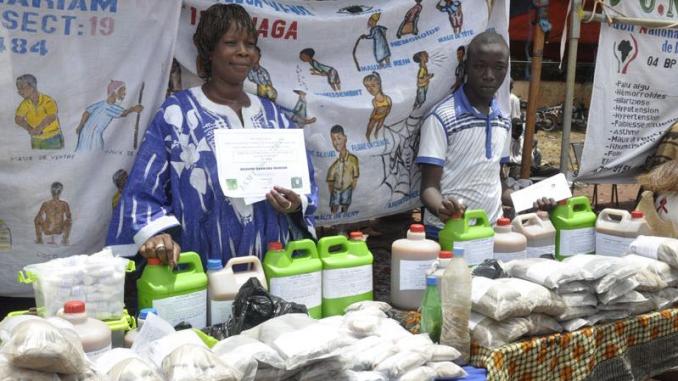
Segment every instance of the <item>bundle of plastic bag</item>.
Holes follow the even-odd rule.
[[[285,361],[287,371],[296,369],[315,361],[331,357],[337,355],[339,349],[354,343],[358,340],[348,335],[343,334],[336,330],[328,329],[326,325],[315,323],[304,328],[279,335],[276,339],[272,341],[262,338],[262,342],[267,343],[278,352]]]
[[[21,322],[13,328],[9,339],[0,350],[0,353],[4,355],[12,366],[27,369],[51,373],[78,374],[86,372],[87,366],[85,355],[76,332],[69,329],[58,328],[43,319],[32,319]]]
[[[644,236],[640,235],[630,245],[628,252],[634,254],[653,259],[659,260],[668,264],[674,268],[678,268],[678,239],[664,237],[650,236]]]
[[[620,303],[635,303],[646,302],[648,299],[641,293],[637,291],[630,291],[620,296],[609,301],[605,301],[601,300],[601,305],[610,305]]]
[[[618,311],[612,310],[610,311],[600,311],[595,314],[585,317],[577,318],[566,321],[560,323],[565,331],[572,332],[580,329],[587,326],[592,326],[600,322],[624,319],[630,315],[627,311]]]
[[[463,378],[467,376],[466,371],[458,365],[452,362],[446,361],[441,362],[430,362],[425,365],[435,370],[437,377],[445,379],[452,378]]]
[[[554,318],[541,314],[534,314],[524,317],[512,318],[499,322],[479,314],[474,313],[469,323],[469,328],[476,343],[487,348],[496,348],[515,341],[524,336],[533,336],[544,335],[562,331],[560,324]]]
[[[598,311],[597,307],[591,306],[568,306],[561,314],[557,316],[557,320],[561,322],[568,321],[574,319],[583,317],[587,317],[593,315]]]
[[[217,356],[223,360],[230,357],[245,358],[251,358],[255,360],[259,363],[266,366],[283,369],[285,365],[284,361],[277,351],[256,339],[242,335],[236,335],[223,340],[215,345],[212,350]]]
[[[409,371],[419,367],[425,364],[432,359],[424,353],[419,351],[408,350],[395,353],[395,354],[385,359],[376,366],[374,370],[381,373],[389,379],[397,379],[405,374]]]
[[[351,381],[388,381],[388,379],[382,374],[378,372],[372,371],[355,371],[347,370],[346,373]]]
[[[270,346],[273,341],[283,334],[295,331],[317,323],[317,321],[306,314],[297,313],[293,313],[276,317],[266,321],[248,330],[243,331],[240,335],[248,336],[258,340]]]
[[[377,336],[370,336],[361,339],[354,343],[341,349],[340,352],[340,357],[348,369],[355,371],[363,371],[370,370],[378,363],[388,357],[392,354],[391,347],[393,347],[393,341],[383,339]],[[389,346],[388,351],[382,351],[382,357],[374,360],[367,354],[374,354],[377,350],[379,345]]]
[[[557,294],[561,295],[564,294],[580,292],[593,292],[593,288],[590,282],[584,281],[574,281],[562,285],[557,289],[555,290]]]
[[[103,374],[107,375],[111,381],[164,381],[163,377],[153,363],[144,359],[130,349],[122,348],[115,348],[105,353],[97,359],[96,364],[97,369]]]
[[[572,293],[559,294],[562,298],[565,305],[569,307],[572,306],[595,306],[598,304],[598,300],[595,294],[588,292],[576,292]]]
[[[599,287],[599,285],[595,285],[595,288],[598,293],[598,301],[603,304],[607,304],[625,296],[626,295],[634,291],[640,284],[636,277],[625,278],[620,279],[609,285],[609,287]]]
[[[399,381],[411,381],[430,380],[438,376],[436,370],[431,367],[427,366],[420,366],[422,367],[415,368],[408,371],[399,378]]]
[[[492,279],[481,277],[474,277],[472,285],[472,307],[473,311],[500,321],[509,318],[526,316],[533,312],[556,316],[562,313],[565,307],[563,300],[560,296],[538,284],[517,278],[508,278]]]
[[[369,310],[379,310],[387,315],[391,312],[392,308],[388,303],[376,301],[360,301],[362,302],[357,302],[350,305],[344,310],[345,314],[358,311]]]
[[[609,275],[613,275],[612,279],[617,279],[629,276],[637,271],[633,267],[620,258],[607,256],[582,254],[579,254],[566,258],[563,262],[576,267],[584,275],[584,280],[591,281],[597,280],[605,277]]]
[[[553,318],[547,315],[541,314],[532,314],[528,316],[523,318],[528,329],[527,336],[537,336],[550,334],[562,331],[562,326]]]
[[[585,276],[582,272],[579,267],[563,262],[541,258],[527,258],[529,259],[514,260],[504,264],[504,269],[509,276],[526,280],[543,286],[552,290],[571,282],[585,280]]]
[[[4,355],[0,355],[0,380],[5,381],[60,381],[60,377],[55,373],[49,373],[15,367],[9,361]]]
[[[657,310],[660,310],[674,306],[678,301],[678,288],[666,288],[662,290],[654,292],[641,292],[642,295],[649,299],[654,303]]]
[[[387,317],[385,313],[381,309],[371,308],[350,311],[344,315],[340,329],[349,333],[354,337],[361,338],[375,335],[378,328]]]
[[[600,305],[599,308],[602,311],[622,311],[626,312],[631,315],[637,315],[641,314],[646,313],[655,309],[655,303],[651,300],[646,300],[642,302],[618,303],[611,304],[605,305]]]
[[[61,381],[110,381],[110,379],[107,375],[100,373],[98,369],[95,368],[93,364],[88,364],[87,368],[82,372],[77,374],[63,375],[60,376]]]
[[[168,381],[191,381],[195,380],[212,381],[236,381],[240,379],[240,375],[221,361],[216,355],[204,347],[191,344],[187,344],[179,347],[170,353],[162,362],[162,369]]]
[[[633,254],[622,257],[626,262],[634,266],[638,269],[638,273],[636,277],[641,283],[638,288],[638,290],[645,291],[655,291],[659,289],[649,289],[643,285],[642,279],[648,279],[647,284],[664,284],[668,286],[672,286],[678,283],[678,270],[671,268],[667,263]]]

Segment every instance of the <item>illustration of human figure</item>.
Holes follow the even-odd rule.
[[[403,20],[400,25],[396,35],[399,40],[403,35],[411,34],[416,35],[418,34],[418,22],[419,16],[423,8],[421,4],[422,0],[415,0],[415,5],[409,9],[405,15]]]
[[[366,133],[366,137],[369,143],[373,132],[376,139],[379,131],[383,126],[386,118],[390,112],[392,104],[391,98],[383,93],[381,77],[378,72],[374,72],[364,77],[363,83],[368,92],[373,96],[372,104],[373,108],[368,124]]]
[[[300,51],[299,56],[300,60],[304,62],[309,63],[311,67],[310,72],[313,75],[326,76],[329,84],[334,91],[341,91],[341,83],[339,75],[336,69],[328,65],[319,62],[314,58],[315,54],[314,49],[310,48],[306,48]]]
[[[439,0],[436,6],[437,9],[442,12],[446,12],[453,30],[453,33],[457,34],[462,31],[463,23],[463,18],[462,5],[460,0]]]
[[[413,61],[419,64],[419,69],[417,75],[417,91],[415,101],[413,108],[414,109],[420,108],[426,100],[426,96],[430,80],[434,75],[428,72],[427,64],[429,59],[428,53],[425,51],[421,51],[414,54]]]
[[[381,67],[389,64],[391,55],[390,50],[386,36],[387,27],[377,25],[382,13],[373,13],[368,20],[368,26],[370,29],[369,34],[362,34],[359,39],[369,39],[373,40],[373,53],[376,61]]]
[[[463,83],[465,74],[464,64],[466,48],[462,45],[457,48],[456,55],[458,63],[455,69],[455,82],[452,87],[453,92],[457,90]]]
[[[69,236],[72,224],[71,213],[69,205],[66,201],[61,200],[60,196],[64,186],[59,182],[53,182],[51,186],[52,199],[47,201],[43,202],[34,220],[37,244],[43,244],[43,236],[48,239],[47,244],[56,244],[55,240],[55,236],[62,235],[61,245],[69,245]]]
[[[347,139],[343,127],[339,125],[335,125],[330,129],[330,134],[333,147],[339,154],[339,156],[328,169],[327,182],[330,195],[330,205],[331,213],[346,212],[351,204],[352,198],[352,193],[356,188],[359,175],[359,160],[357,156],[349,152],[347,148]]]
[[[106,129],[114,118],[123,118],[133,112],[140,113],[143,109],[142,105],[138,104],[127,109],[123,108],[119,103],[123,101],[126,95],[126,87],[123,81],[112,80],[107,87],[107,98],[88,106],[82,116],[79,124],[75,132],[79,136],[75,152],[99,150],[103,150],[104,146],[103,134]]]
[[[290,119],[296,123],[299,127],[303,127],[316,121],[315,117],[307,118],[307,109],[306,92],[297,89],[293,91],[298,95],[298,99],[292,111],[292,115]]]
[[[114,210],[117,206],[120,198],[127,182],[128,174],[124,169],[119,169],[113,174],[112,179],[113,183],[116,187],[116,191],[114,194],[112,201],[112,206]]]
[[[58,113],[57,103],[49,96],[39,92],[37,86],[37,80],[35,76],[31,74],[24,74],[16,78],[16,85],[18,93],[23,99],[17,108],[15,114],[15,123],[20,127],[26,130],[31,138],[31,149],[62,149],[64,146],[64,140],[57,113]]]
[[[257,94],[258,96],[267,98],[275,102],[277,95],[277,90],[273,86],[269,72],[265,68],[260,65],[261,55],[261,51],[259,47],[256,47],[258,57],[256,63],[255,62],[248,74],[248,79],[257,85]]]
[[[0,218],[0,251],[7,251],[11,250],[12,246],[12,242],[11,231],[8,225]]]

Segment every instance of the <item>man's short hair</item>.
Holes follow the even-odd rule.
[[[35,76],[31,74],[24,74],[16,78],[16,80],[17,84],[21,82],[21,83],[25,83],[32,87],[33,89],[37,89],[37,80]]]
[[[331,129],[330,133],[333,134],[337,134],[337,133],[341,134],[345,136],[344,130],[342,126],[340,125],[334,125]]]
[[[63,184],[59,182],[55,182],[51,184],[51,191],[52,195],[57,196],[55,195],[60,195],[63,189]]]

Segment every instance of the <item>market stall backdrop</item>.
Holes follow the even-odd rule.
[[[0,295],[28,296],[30,289],[15,282],[17,271],[27,264],[76,254],[96,252],[102,247],[111,213],[149,119],[165,97],[173,53],[187,71],[195,71],[195,52],[191,38],[202,11],[216,1],[102,0],[48,2],[0,0],[0,122],[4,129],[0,163]],[[272,98],[289,110],[290,117],[305,129],[307,149],[311,152],[322,194],[316,221],[322,225],[364,220],[403,211],[418,205],[419,176],[413,163],[418,145],[418,128],[429,107],[445,97],[462,75],[457,65],[462,49],[476,34],[491,28],[508,37],[508,1],[369,1],[364,3],[252,0],[240,1],[255,18],[262,55],[260,66],[250,73],[246,90]],[[342,191],[344,204],[331,209],[329,187]],[[501,89],[501,108],[508,110],[508,87]],[[340,151],[354,155],[344,162],[338,161]],[[38,107],[32,106],[31,97],[38,100]]]
[[[678,78],[675,74],[678,69],[678,30],[666,28],[652,28],[623,24],[608,25],[604,23],[601,28],[595,71],[594,84],[579,179],[595,183],[632,183],[634,176],[642,172],[647,156],[653,153],[659,140],[678,119]],[[604,9],[611,14],[652,20],[675,21],[678,16],[678,6],[675,1],[630,1],[608,0]]]

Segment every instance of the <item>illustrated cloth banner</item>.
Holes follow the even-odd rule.
[[[678,29],[650,28],[624,24],[607,25],[602,23],[595,68],[594,84],[585,142],[578,179],[598,183],[634,183],[634,177],[644,170],[644,165],[648,156],[653,154],[660,139],[678,119],[678,77],[675,73],[678,68]],[[678,22],[678,9],[675,1],[631,1],[607,0],[612,9],[629,17]]]
[[[0,296],[31,296],[32,288],[16,284],[17,272],[28,264],[42,262],[55,258],[99,251],[103,247],[113,207],[117,202],[146,126],[165,97],[181,8],[180,0],[119,0],[55,1],[0,0],[0,126],[2,133],[0,156]]]
[[[450,94],[452,88],[461,85],[464,70],[457,64],[465,55],[465,47],[475,35],[489,28],[494,29],[508,40],[508,0],[368,1],[351,3],[320,1],[281,2],[272,0],[222,1],[243,5],[254,18],[262,58],[246,79],[246,90],[271,99],[286,109],[291,119],[304,129],[306,145],[311,154],[320,191],[320,204],[315,216],[318,226],[360,221],[409,210],[419,205],[419,173],[414,162],[417,153],[420,125],[431,106]],[[188,87],[186,77],[195,72],[196,52],[192,40],[201,12],[216,1],[202,0],[184,0],[175,56],[183,68],[182,79],[184,87]],[[508,114],[508,77],[500,92],[500,106]]]

